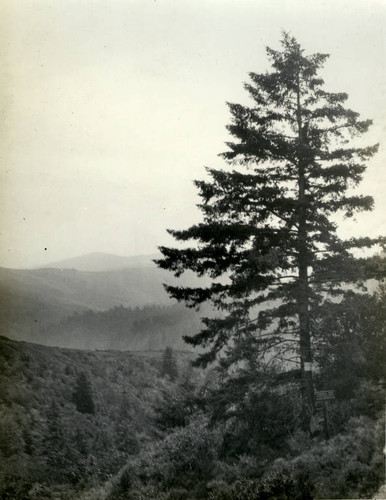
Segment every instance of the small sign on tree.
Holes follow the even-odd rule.
[[[315,397],[316,401],[327,401],[335,399],[334,391],[332,390],[325,390],[323,391],[316,391],[315,393]]]

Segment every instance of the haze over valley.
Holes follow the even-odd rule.
[[[195,333],[200,329],[199,313],[178,304],[169,298],[162,284],[176,282],[171,274],[158,268],[152,260],[158,255],[125,257],[101,253],[92,253],[87,255],[61,261],[38,269],[16,269],[0,268],[0,304],[1,334],[15,340],[23,340],[47,345],[88,349],[113,349],[128,350],[161,349],[170,344],[181,349],[188,348],[181,336]],[[179,279],[179,284],[198,284],[198,278],[188,274]]]

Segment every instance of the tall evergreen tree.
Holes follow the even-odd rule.
[[[161,247],[163,258],[157,261],[159,266],[172,271],[177,277],[187,270],[214,278],[211,286],[191,288],[174,286],[166,287],[171,296],[195,308],[207,300],[222,313],[216,318],[203,318],[204,328],[197,334],[185,339],[190,344],[208,348],[197,360],[204,365],[221,355],[223,365],[264,362],[275,353],[281,360],[296,357],[301,366],[303,413],[305,425],[309,422],[313,407],[312,354],[312,315],[328,297],[345,293],[344,283],[358,283],[365,279],[363,260],[354,258],[352,250],[380,243],[383,239],[355,238],[344,241],[338,237],[334,216],[337,212],[351,218],[356,212],[371,210],[373,205],[372,197],[351,194],[350,190],[359,183],[366,168],[365,162],[376,153],[378,146],[356,147],[347,143],[368,130],[372,120],[361,120],[359,114],[344,106],[348,94],[327,92],[318,73],[329,56],[325,54],[305,55],[298,42],[284,32],[281,51],[266,48],[273,70],[262,74],[250,73],[250,82],[244,85],[252,100],[251,106],[228,103],[232,119],[228,129],[233,139],[223,157],[230,167],[224,170],[208,169],[209,180],[195,182],[202,200],[203,221],[185,230],[169,230],[174,239],[185,242],[193,239],[198,243],[184,249]]]

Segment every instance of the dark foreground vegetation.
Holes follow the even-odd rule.
[[[326,333],[321,337],[318,359],[319,370],[315,377],[316,392],[328,389],[334,391],[334,400],[318,403],[311,424],[311,434],[303,430],[298,370],[282,371],[273,362],[271,366],[248,364],[231,374],[221,363],[196,385],[186,378],[180,378],[165,391],[160,405],[155,412],[155,425],[160,433],[160,439],[142,448],[137,456],[133,456],[114,482],[108,499],[190,499],[203,498],[223,500],[255,500],[331,498],[370,498],[384,480],[384,459],[382,451],[384,440],[385,325],[386,313],[385,289],[381,288],[374,297],[350,295],[339,304],[331,304],[320,327]]]
[[[147,353],[81,351],[47,347],[1,339],[0,352],[1,393],[0,440],[1,465],[0,482],[2,499],[193,499],[255,499],[370,498],[383,481],[384,404],[385,294],[382,288],[377,295],[359,301],[355,297],[331,308],[325,326],[330,325],[335,314],[340,317],[340,326],[326,333],[326,341],[334,344],[334,352],[319,350],[320,369],[315,381],[317,390],[334,390],[335,399],[328,402],[328,429],[324,427],[323,406],[316,411],[310,435],[302,429],[298,372],[292,371],[280,374],[279,367],[249,366],[230,374],[220,365],[207,371],[191,369],[191,355],[170,351]]]

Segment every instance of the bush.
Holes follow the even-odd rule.
[[[262,480],[251,479],[247,480],[239,480],[229,486],[224,483],[222,484],[214,485],[213,489],[209,494],[209,499],[214,500],[313,500],[313,487],[310,480],[307,475],[288,469],[281,471],[272,471]]]
[[[161,493],[167,491],[171,494],[173,489],[186,488],[191,491],[199,489],[214,477],[217,456],[220,443],[220,434],[217,430],[208,428],[206,417],[198,416],[185,427],[176,428],[161,441],[151,445],[140,453],[139,457],[133,458],[128,464],[114,490],[111,499],[119,498],[119,495],[131,493],[129,498],[135,498],[146,491],[149,499],[152,494],[159,495],[153,498],[160,498]]]
[[[350,419],[346,432],[338,435],[330,440],[319,443],[292,460],[279,459],[274,463],[272,471],[281,473],[304,474],[312,478],[317,498],[361,498],[370,497],[377,489],[383,478],[383,457],[382,448],[384,424],[381,418],[376,422],[364,416]]]

